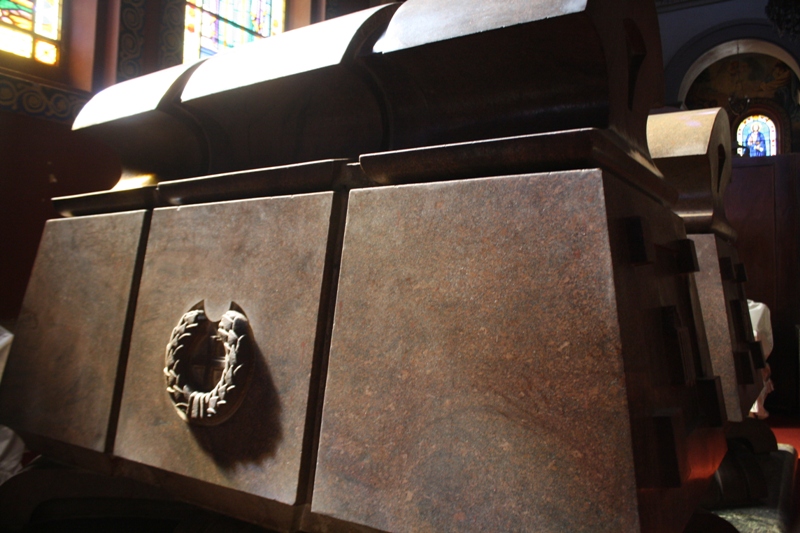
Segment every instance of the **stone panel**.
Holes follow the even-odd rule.
[[[388,531],[637,531],[637,497],[622,354],[601,170],[591,170],[473,180],[353,191],[349,206],[312,512]]]
[[[333,193],[323,193],[300,196],[265,198],[155,210],[146,253],[115,449],[115,455],[171,472],[284,503],[295,504],[299,488],[309,395]],[[255,371],[240,408],[224,423],[207,427],[187,423],[180,417],[167,392],[164,372],[166,347],[181,316],[202,301],[209,320],[217,322],[233,303],[248,317],[254,343]],[[214,506],[212,493],[204,504]]]
[[[0,389],[0,422],[22,432],[52,439],[98,452],[105,451],[110,421],[116,416],[112,407],[132,285],[145,215],[144,210],[127,213],[51,220],[47,222],[17,325],[15,338]]]

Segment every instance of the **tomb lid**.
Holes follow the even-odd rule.
[[[118,149],[131,185],[144,176],[154,176],[148,183],[330,159],[356,160],[361,154],[588,128],[608,130],[617,137],[630,157],[646,165],[651,164],[646,141],[646,117],[663,95],[663,69],[655,6],[639,0],[510,0],[490,6],[476,0],[409,0],[402,5],[388,4],[298,29],[215,56],[174,77],[175,83],[159,82],[163,73],[141,77],[142,91],[131,95],[134,84],[116,88],[105,105],[89,103],[99,117],[85,116],[78,121]]]
[[[382,89],[392,115],[392,149],[591,127],[613,130],[630,145],[632,153],[647,159],[646,122],[649,110],[660,105],[663,97],[663,68],[657,16],[653,3],[634,0],[510,0],[490,3],[481,0],[407,0],[397,11],[370,53],[361,57]]]
[[[722,143],[725,147],[730,148],[730,135],[723,139],[726,129],[730,132],[730,128],[725,128],[728,121],[726,112],[721,108],[706,109],[678,112],[654,114],[648,118],[648,144],[651,155],[654,160],[667,158],[700,155],[707,155],[713,142]]]
[[[376,43],[373,51],[377,53],[385,53],[414,47],[467,35],[580,12],[586,9],[587,0],[572,0],[557,2],[550,0],[537,0],[498,2],[493,2],[462,0],[408,1],[400,7],[383,35]]]
[[[687,233],[716,233],[731,240],[735,239],[735,233],[727,221],[724,210],[723,196],[731,177],[731,135],[728,115],[723,108],[706,109],[650,115],[647,125],[647,136],[650,153],[655,163],[669,182],[679,190],[679,198],[673,209],[685,221]]]
[[[172,94],[170,90],[183,75],[192,69],[197,67],[200,62],[194,62],[171,67],[148,75],[142,76],[108,87],[93,97],[82,109],[73,123],[73,130],[76,130],[156,110],[164,101],[171,98]]]
[[[209,59],[192,75],[182,94],[182,101],[187,101],[222,92],[327,67],[338,65],[359,51],[362,34],[373,24],[384,24],[398,6],[391,3],[297,29],[240,47],[234,51],[224,52]]]
[[[83,108],[73,124],[73,130],[80,130],[113,148],[119,156],[122,169],[120,180],[113,189],[117,190],[150,186],[162,180],[197,175],[206,169],[208,158],[202,133],[196,125],[193,118],[180,108],[178,98],[188,78],[203,61],[172,67],[111,86],[94,96]]]

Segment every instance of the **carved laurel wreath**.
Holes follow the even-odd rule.
[[[244,313],[232,308],[226,312],[218,323],[209,322],[201,302],[182,316],[177,326],[173,329],[171,338],[166,348],[166,365],[164,369],[168,393],[179,415],[187,422],[203,425],[214,425],[222,423],[232,415],[242,402],[252,374],[254,363],[249,343],[249,323]],[[190,378],[190,362],[197,350],[208,349],[209,343],[222,343],[224,350],[224,366],[221,377],[214,387],[209,391],[196,390]]]

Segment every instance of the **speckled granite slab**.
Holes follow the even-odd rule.
[[[745,301],[742,284],[733,277],[726,275],[727,279],[723,279],[720,268],[721,262],[732,265],[736,263],[735,248],[714,234],[700,234],[690,236],[696,246],[700,270],[695,276],[701,303],[704,324],[714,373],[720,376],[728,421],[740,422],[749,411],[762,386],[761,370],[754,365],[754,360],[750,352],[750,346],[742,337],[741,333],[736,331],[735,305],[737,301]]]
[[[693,290],[682,222],[674,213],[606,170],[589,169],[351,191],[312,506],[317,529],[333,531],[340,520],[383,531],[489,531],[586,532],[681,531],[724,453],[717,383],[708,373],[710,365],[698,350],[691,305]]]
[[[313,512],[387,531],[635,531],[638,527],[630,429],[601,176],[600,172],[568,172],[550,175],[515,177],[355,191],[351,192],[313,505]]]
[[[96,452],[105,452],[111,419],[116,417],[113,405],[118,370],[126,327],[126,319],[145,216],[144,210],[130,213],[81,217],[48,221],[45,229],[16,329],[16,334],[0,388],[0,422],[22,433],[54,440]]]
[[[719,267],[719,260],[715,234],[700,234],[689,237],[695,242],[700,270],[695,277],[701,302],[703,318],[711,358],[715,373],[720,376],[726,408],[727,419],[731,422],[741,422],[743,415],[740,403],[735,363],[731,343],[731,336],[728,329],[728,316]]]
[[[214,485],[292,506],[304,491],[301,481],[307,415],[333,192],[158,209],[154,212],[144,263],[114,455],[182,476],[186,485],[198,480],[210,484],[200,503],[215,507]],[[184,422],[170,399],[165,378],[165,349],[181,316],[202,300],[209,320],[218,321],[234,302],[249,319],[256,364],[242,404],[226,421],[211,427]]]

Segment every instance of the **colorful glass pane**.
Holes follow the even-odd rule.
[[[33,1],[20,1],[0,0],[0,21],[18,28],[25,31],[31,31],[33,27]]]
[[[0,21],[5,22],[20,29],[28,31],[32,28],[32,22],[25,17],[20,16],[14,13],[4,12],[2,16],[0,17]]]
[[[62,0],[0,0],[0,50],[28,58],[33,58],[42,63],[53,65],[57,64],[60,53],[58,42],[61,38]]]
[[[55,40],[60,40],[61,0],[36,0],[36,11],[34,32],[40,36]]]
[[[57,64],[58,58],[58,48],[50,42],[41,40],[37,40],[34,46],[34,57],[36,60],[49,65],[53,65]]]
[[[32,55],[33,39],[31,35],[5,26],[0,26],[0,50],[14,54],[23,57],[30,58]]]
[[[184,62],[191,61],[213,55],[223,50],[282,32],[284,28],[284,20],[285,0],[187,0],[186,5],[186,13],[184,39]]]
[[[198,9],[191,4],[187,3],[185,17],[184,46],[184,62],[188,53],[195,58],[199,57],[201,28],[201,17],[202,11]]]
[[[742,120],[737,129],[737,141],[738,147],[737,152],[740,156],[747,157],[761,157],[777,155],[777,131],[774,122],[769,118],[763,115],[751,115]]]

